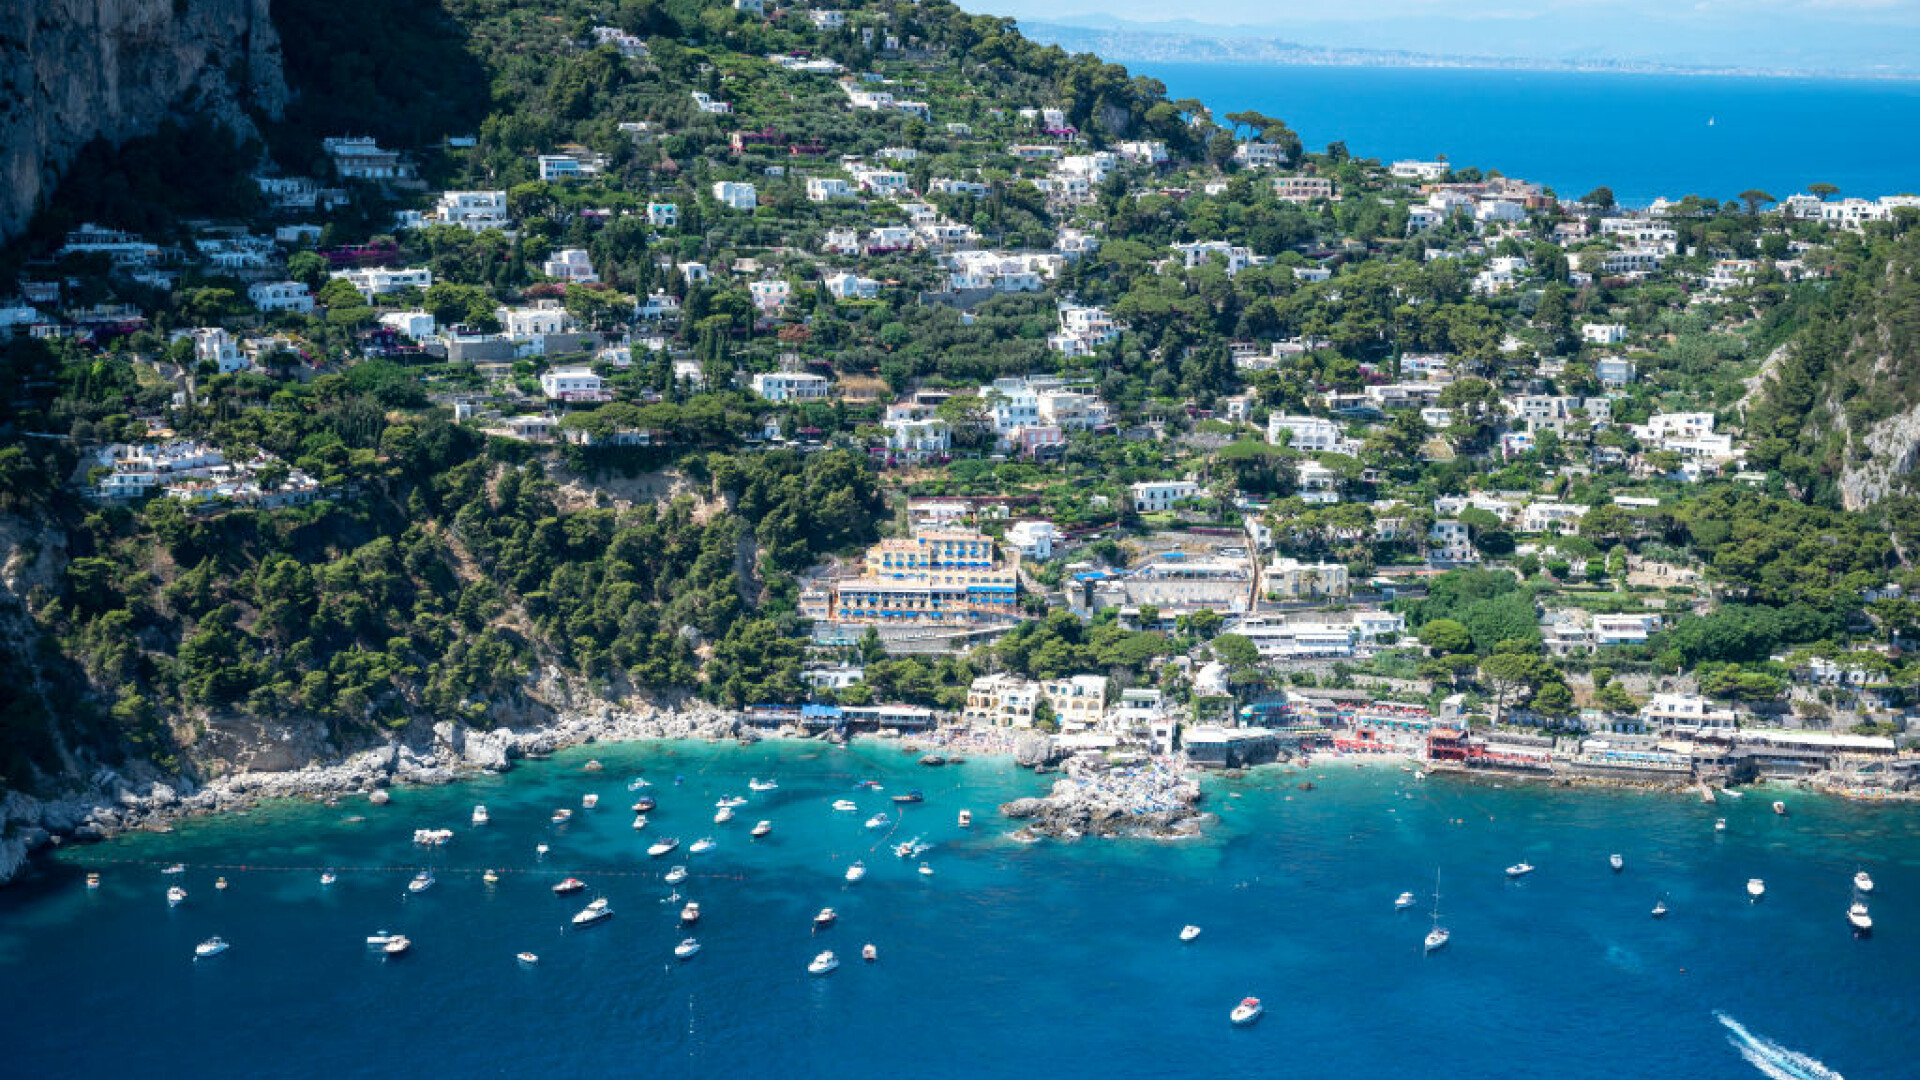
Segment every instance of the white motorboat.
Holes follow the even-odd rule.
[[[1624,859],[1622,855],[1618,853],[1614,853],[1609,856],[1609,863],[1613,871],[1618,872],[1624,870]]]
[[[1237,1026],[1243,1026],[1256,1022],[1263,1014],[1264,1008],[1259,998],[1252,997],[1246,997],[1233,1009],[1230,1015],[1231,1022]]]
[[[381,930],[376,933],[367,937],[366,942],[367,947],[371,949],[382,949],[398,935],[386,930]]]
[[[961,827],[970,827],[972,823],[972,814],[970,809],[961,809],[958,814],[958,825]]]
[[[471,823],[475,826],[480,826],[488,824],[490,820],[489,811],[484,804],[474,806],[471,817]]]
[[[1413,893],[1409,891],[1404,891],[1395,898],[1394,905],[1394,910],[1399,911],[1406,910],[1412,907],[1416,901]]]
[[[1865,935],[1871,933],[1873,925],[1867,906],[1864,902],[1856,899],[1850,906],[1847,913],[1848,922],[1858,934]]]
[[[494,869],[488,868],[483,873],[482,878],[484,884],[491,885],[497,884],[500,880],[499,875]]]
[[[844,877],[848,883],[855,883],[861,880],[866,876],[867,870],[863,862],[857,861],[846,869]]]
[[[1440,877],[1437,869],[1431,929],[1424,939],[1423,946],[1424,953],[1430,953],[1447,945],[1450,940],[1450,930],[1440,925],[1439,919]]]
[[[599,796],[595,793],[588,793],[583,795],[582,800],[582,809],[591,809],[596,808]]]
[[[1535,868],[1529,863],[1524,861],[1510,866],[1504,871],[1509,878],[1519,878],[1527,875],[1533,872]]]
[[[884,812],[870,817],[865,823],[866,829],[879,829],[887,827],[891,822],[890,818]]]
[[[682,865],[675,865],[664,876],[664,882],[670,885],[676,885],[686,880],[688,876],[687,868]]]
[[[1199,926],[1190,924],[1183,927],[1179,933],[1179,940],[1184,943],[1193,941],[1203,932]]]
[[[564,895],[579,891],[585,888],[585,883],[575,877],[569,877],[552,886],[552,891],[557,895]]]
[[[184,873],[185,869],[184,864],[176,863],[167,867],[160,871],[164,875],[176,875]]]
[[[762,780],[758,778],[754,778],[750,780],[749,787],[751,791],[758,792],[764,792],[777,789],[779,785],[776,780]]]
[[[584,771],[595,772],[602,771],[604,767],[602,763],[596,759],[590,759],[583,767]]]
[[[1746,891],[1752,901],[1756,901],[1762,898],[1765,892],[1765,885],[1763,879],[1753,878],[1746,882]]]
[[[719,800],[715,804],[717,808],[721,808],[730,809],[745,805],[749,800],[738,796],[728,795]]]
[[[550,847],[545,843],[541,843],[536,846],[536,856],[543,857],[549,853]]]
[[[101,882],[101,875],[97,872],[89,872],[86,877],[85,884],[87,889],[99,889]]]
[[[627,788],[628,792],[637,791],[651,786],[651,782],[641,777],[636,777],[627,784]]]
[[[614,913],[608,902],[603,896],[592,901],[584,908],[573,916],[571,922],[576,926],[592,925],[612,916]]]
[[[389,957],[393,957],[403,955],[411,949],[411,940],[404,935],[396,934],[389,937],[381,947],[383,953]]]
[[[648,856],[659,857],[670,853],[678,848],[680,843],[678,838],[661,838],[647,849]]]
[[[196,945],[195,950],[196,959],[212,957],[227,951],[230,944],[218,935]]]
[[[769,834],[772,830],[771,822],[767,820],[761,820],[754,825],[750,832],[750,836],[756,839],[761,838]]]
[[[572,809],[562,808],[555,811],[549,820],[554,824],[565,824],[572,818]]]
[[[1716,818],[1714,826],[1715,832],[1722,832],[1726,831],[1727,825],[1725,818]]]
[[[632,823],[632,827],[636,832],[647,828],[649,823],[646,814],[641,814],[636,816]]]
[[[677,959],[685,960],[696,954],[702,946],[695,938],[689,937],[680,942],[674,949],[674,954]]]
[[[1775,800],[1772,805],[1773,810],[1776,815],[1787,816],[1788,812],[1786,804],[1782,801]]]
[[[922,862],[918,868],[918,873],[923,876],[934,876],[934,869],[926,862]]]
[[[835,801],[832,805],[832,809],[838,812],[855,812],[858,805],[851,800],[842,799]]]
[[[1853,888],[1863,894],[1871,894],[1874,889],[1874,883],[1872,877],[1864,870],[1859,870],[1853,877]]]
[[[423,829],[415,829],[413,836],[413,843],[429,847],[442,846],[453,838],[453,830],[445,829]]]
[[[227,880],[223,876],[216,878],[215,887],[217,891],[225,891],[228,887]]]
[[[832,926],[837,920],[837,913],[832,907],[827,907],[820,910],[814,918],[813,923],[815,929],[822,929]]]
[[[836,969],[839,965],[839,961],[831,950],[826,950],[817,955],[808,965],[808,972],[812,975],[824,975]]]
[[[173,886],[168,889],[166,896],[169,906],[177,906],[182,903],[187,899],[188,895],[187,891],[183,888],[179,886]]]
[[[407,888],[410,893],[420,893],[432,887],[436,880],[430,871],[422,870],[415,875],[409,882]]]
[[[871,943],[866,943],[862,949],[862,956],[863,960],[869,963],[877,961],[877,949],[875,945]]]
[[[698,855],[707,853],[717,849],[717,841],[710,837],[699,839],[692,844],[689,849],[690,854]]]
[[[329,870],[322,872],[319,881],[322,886],[329,886],[335,884],[337,880],[337,875],[333,872]]]
[[[1669,909],[1664,894],[1657,899],[1650,913],[1652,918],[1657,919],[1664,918]]]
[[[649,796],[644,796],[640,799],[635,801],[630,808],[635,814],[644,814],[652,811],[657,805],[657,800]]]
[[[716,812],[713,818],[714,824],[724,824],[732,820],[735,815],[733,808],[728,806],[722,806]]]
[[[680,919],[683,924],[689,924],[697,923],[701,916],[701,910],[698,902],[689,901],[683,907],[680,913]]]
[[[521,963],[530,965],[537,964],[539,959],[537,955],[530,951],[522,951],[516,955],[516,959]]]

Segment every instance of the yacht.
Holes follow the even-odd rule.
[[[867,872],[864,862],[857,861],[848,867],[845,873],[845,880],[849,883],[855,883],[863,879]]]
[[[934,869],[926,862],[922,862],[918,868],[918,873],[924,876],[934,876]]]
[[[668,854],[677,849],[679,845],[678,838],[661,838],[647,849],[648,856],[659,857]]]
[[[434,877],[430,871],[422,870],[411,879],[407,886],[409,893],[422,893],[436,883]]]
[[[564,895],[582,890],[585,886],[583,882],[573,877],[569,877],[551,887],[555,895]]]
[[[889,818],[884,812],[873,816],[866,821],[865,827],[869,829],[877,829],[884,828],[891,823]]]
[[[91,889],[99,889],[101,882],[101,875],[97,872],[89,872],[86,877],[86,888]]]
[[[1394,900],[1394,910],[1399,911],[1406,910],[1412,907],[1416,901],[1413,893],[1409,891],[1404,891]]]
[[[562,808],[555,811],[549,820],[554,824],[565,824],[572,818],[572,809]]]
[[[822,929],[832,926],[837,920],[837,914],[833,908],[827,907],[820,910],[814,918],[813,922],[815,929]]]
[[[645,796],[635,802],[631,808],[636,814],[644,814],[652,811],[657,805],[657,801],[650,796]]]
[[[228,943],[218,935],[200,943],[195,948],[195,959],[212,957],[224,952],[230,947]]]
[[[767,820],[761,820],[754,825],[750,832],[750,836],[755,839],[764,837],[769,834],[772,830],[771,822]]]
[[[644,814],[640,814],[635,817],[632,823],[632,828],[636,831],[644,830],[649,826],[648,817]]]
[[[404,935],[396,934],[388,937],[386,941],[380,946],[383,953],[389,957],[393,957],[403,955],[411,949],[411,940]]]
[[[1871,894],[1874,889],[1874,883],[1872,877],[1864,870],[1859,870],[1853,877],[1853,888],[1863,894]]]
[[[1202,932],[1199,926],[1189,924],[1183,927],[1179,933],[1179,940],[1182,942],[1190,942],[1196,939]]]
[[[698,902],[689,901],[681,910],[680,919],[683,924],[690,925],[698,922],[701,916],[700,906]]]
[[[475,826],[480,826],[488,824],[490,820],[489,812],[486,806],[482,804],[474,806],[471,817],[471,823]]]
[[[683,882],[688,876],[688,871],[684,865],[676,865],[669,870],[664,877],[663,881],[671,886]]]
[[[745,805],[748,800],[738,796],[729,795],[724,797],[715,804],[717,808],[721,808],[730,809]]]
[[[176,863],[163,869],[161,873],[165,875],[176,875],[184,873],[185,869],[184,864]]]
[[[832,805],[832,809],[838,812],[855,812],[858,806],[852,800],[844,799],[840,799],[835,801]]]
[[[216,878],[215,886],[216,890],[223,891],[227,889],[228,885],[227,881],[223,876]]]
[[[614,913],[608,902],[603,896],[592,901],[584,908],[573,916],[571,922],[576,926],[592,925],[612,916]]]
[[[497,884],[499,880],[499,876],[497,872],[491,868],[487,868],[483,873],[482,879],[484,883],[490,885]]]
[[[1787,816],[1788,812],[1786,805],[1783,801],[1775,800],[1772,805],[1773,810],[1776,815]]]
[[[1509,878],[1519,878],[1527,875],[1533,872],[1535,868],[1529,863],[1523,861],[1507,868],[1505,872]]]
[[[547,855],[550,849],[548,844],[541,843],[536,846],[536,855],[540,857]]]
[[[762,780],[758,778],[754,778],[750,780],[749,787],[751,791],[758,792],[764,792],[777,789],[779,785],[776,780]]]
[[[676,958],[683,960],[690,958],[700,950],[701,945],[695,938],[689,937],[680,942],[674,949],[674,954]]]
[[[320,876],[319,881],[322,886],[329,886],[335,884],[337,880],[337,876],[332,870],[325,870]]]
[[[696,855],[708,853],[716,849],[718,844],[712,837],[698,839],[689,848],[690,854]]]
[[[970,809],[961,809],[958,815],[958,825],[961,827],[970,827],[972,823],[972,815]]]
[[[1726,831],[1727,826],[1725,818],[1716,818],[1714,826],[1715,832],[1722,832]]]
[[[530,965],[538,963],[538,956],[530,951],[522,951],[516,955],[516,959],[521,963]]]
[[[1765,885],[1763,879],[1753,878],[1746,882],[1746,891],[1752,901],[1756,901],[1762,898],[1765,892]]]
[[[187,890],[177,885],[169,888],[166,895],[169,906],[177,906],[186,900],[188,896]]]
[[[892,801],[897,804],[914,804],[924,802],[924,795],[921,791],[916,789],[906,793],[892,796]]]
[[[599,796],[595,793],[588,793],[583,795],[582,800],[582,809],[591,809],[596,808]]]
[[[1650,913],[1652,918],[1657,919],[1664,918],[1668,911],[1665,895],[1664,894],[1658,898]]]
[[[722,806],[716,812],[713,819],[715,824],[724,824],[730,821],[734,816],[734,811],[732,807],[728,806]]]
[[[862,959],[870,963],[877,961],[877,949],[875,945],[871,943],[866,943],[862,949]]]
[[[1609,863],[1612,869],[1617,873],[1624,869],[1624,859],[1622,855],[1615,853],[1609,856]]]
[[[1261,1001],[1254,997],[1246,997],[1231,1011],[1230,1018],[1233,1024],[1237,1026],[1244,1026],[1252,1023],[1259,1019],[1264,1010]]]
[[[1857,899],[1850,906],[1847,913],[1848,922],[1858,934],[1864,936],[1871,933],[1873,924],[1866,903]]]
[[[383,949],[391,941],[399,935],[383,929],[374,934],[366,937],[366,946],[371,949]]]
[[[1450,939],[1450,930],[1440,925],[1438,912],[1440,892],[1439,887],[1440,875],[1437,869],[1431,929],[1425,937],[1423,945],[1424,952],[1430,953],[1447,945]]]
[[[836,969],[839,965],[839,961],[831,950],[826,950],[816,956],[808,965],[808,973],[814,975],[824,975]]]

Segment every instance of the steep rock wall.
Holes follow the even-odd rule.
[[[248,109],[277,118],[287,102],[279,39],[269,15],[270,0],[0,0],[0,241],[18,234],[79,148],[97,136],[120,141],[152,130],[170,116],[205,113],[241,130],[249,129]]]

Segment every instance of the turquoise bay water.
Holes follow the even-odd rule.
[[[1920,82],[1630,75],[1519,71],[1322,67],[1234,64],[1134,63],[1130,69],[1163,80],[1173,98],[1193,97],[1205,102],[1224,123],[1225,114],[1251,108],[1286,120],[1312,150],[1343,139],[1355,155],[1389,160],[1444,154],[1457,165],[1490,168],[1547,185],[1573,198],[1605,183],[1629,206],[1692,193],[1727,200],[1753,187],[1783,198],[1817,182],[1836,183],[1845,195],[1867,197],[1920,191],[1920,147],[1911,136],[1920,129]]]
[[[0,1006],[12,1029],[10,1074],[295,1077],[430,1069],[441,1075],[993,1076],[1732,1077],[1794,1075],[1777,1063],[1802,1053],[1851,1078],[1911,1076],[1920,1038],[1920,828],[1909,809],[1853,806],[1788,794],[1793,816],[1775,817],[1763,793],[1714,807],[1676,796],[1485,786],[1337,766],[1301,772],[1269,771],[1208,787],[1223,822],[1203,843],[1014,843],[992,807],[1046,782],[997,759],[927,770],[888,746],[650,744],[571,751],[496,778],[396,793],[391,806],[287,804],[67,851],[45,876],[0,894]],[[862,823],[910,786],[927,792],[890,840],[924,835],[935,876],[923,878]],[[659,877],[673,862],[696,873],[679,891],[703,905],[698,956],[676,963],[677,911]],[[1851,873],[1864,864],[1876,878],[1874,937],[1855,940],[1843,921]],[[1430,957],[1419,950],[1436,866],[1452,945]],[[719,838],[717,852],[648,860],[643,847],[657,835]],[[645,833],[630,829],[629,776],[648,776],[659,804]],[[711,824],[715,799],[746,791],[749,776],[778,777],[727,825]],[[382,927],[411,935],[413,955],[383,962],[362,941]],[[597,892],[618,912],[604,925],[575,932],[568,917]],[[1226,1012],[1248,993],[1269,1006],[1258,1026],[1231,1029]],[[413,828],[446,826],[458,835],[430,858],[410,843]],[[413,865],[436,864],[438,885],[402,899]],[[196,963],[191,946],[216,933],[233,943],[229,954]],[[838,972],[814,979],[803,968],[822,947],[842,956]],[[588,882],[588,893],[557,899],[548,887],[570,873]],[[840,910],[840,925],[815,936],[808,921],[825,904]],[[1523,857],[1540,869],[1517,884],[1501,871]],[[1752,1032],[1745,1057],[1716,1012]],[[871,868],[865,882],[845,884],[844,867],[858,857]],[[774,821],[773,836],[753,843],[746,831],[760,817]],[[1749,905],[1742,884],[1764,876],[1767,898]],[[468,827],[473,802],[490,806],[493,825]],[[169,910],[164,889],[179,880],[191,898]],[[1415,912],[1391,910],[1402,889],[1420,896]],[[1661,892],[1674,909],[1664,922],[1647,917]],[[317,867],[341,866],[338,884],[322,889]],[[1189,946],[1175,937],[1186,922],[1205,928]],[[880,779],[884,793],[852,791],[861,777]],[[81,887],[88,868],[104,872],[100,891]],[[174,859],[191,865],[180,879],[158,873]],[[548,823],[558,806],[575,807],[571,824]],[[856,815],[829,809],[842,796],[860,804]],[[869,940],[881,951],[877,965],[857,958]],[[955,824],[961,806],[975,810],[973,830]]]

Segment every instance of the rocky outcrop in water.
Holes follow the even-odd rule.
[[[1109,837],[1182,838],[1198,835],[1215,817],[1196,808],[1202,797],[1197,783],[1168,766],[1156,765],[1143,768],[1113,769],[1094,757],[1077,757],[1068,761],[1066,778],[1056,781],[1047,797],[1015,799],[999,807],[1004,816],[1023,823],[1029,835],[1071,839],[1089,835]]]
[[[99,136],[117,142],[155,130],[163,120],[187,114],[207,115],[236,130],[252,131],[248,110],[278,118],[289,95],[282,74],[280,41],[270,17],[270,0],[31,0],[9,5],[0,38],[0,241],[17,234],[81,146]]]

